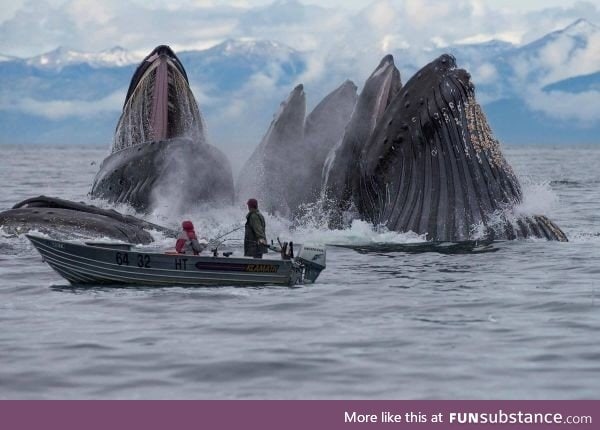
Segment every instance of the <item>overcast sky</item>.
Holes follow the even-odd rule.
[[[161,43],[171,44],[177,50],[206,48],[229,38],[269,39],[279,41],[299,50],[314,50],[335,41],[339,47],[342,38],[349,48],[364,39],[377,40],[382,50],[416,45],[421,49],[459,42],[477,42],[494,38],[518,44],[528,42],[549,32],[563,27],[583,16],[594,24],[600,24],[600,6],[597,0],[578,1],[568,0],[379,0],[366,1],[352,0],[302,0],[298,3],[288,0],[169,0],[14,0],[3,2],[0,12],[0,54],[24,57],[36,55],[60,46],[85,51],[99,51],[118,45],[130,50],[144,52]]]
[[[600,71],[600,0],[232,0],[4,0],[0,12],[0,55],[31,57],[62,47],[85,52],[98,52],[118,45],[130,51],[126,56],[133,62],[138,61],[159,44],[168,44],[178,53],[184,50],[205,49],[229,39],[237,39],[247,43],[234,43],[223,46],[242,46],[240,55],[254,55],[252,46],[274,48],[264,54],[275,64],[291,55],[290,48],[301,51],[305,67],[296,81],[304,83],[311,107],[345,79],[351,79],[360,87],[384,55],[393,53],[404,82],[416,71],[450,46],[496,40],[522,45],[532,42],[554,31],[570,28],[527,50],[515,50],[518,54],[502,67],[512,67],[509,85],[525,98],[530,108],[562,120],[573,120],[584,127],[600,122],[600,98],[596,89],[570,94],[543,91],[544,86],[566,79]],[[213,112],[211,128],[222,131],[232,124],[245,124],[244,139],[248,133],[258,139],[269,120],[268,115],[257,119],[255,104],[276,107],[294,85],[279,85],[281,69],[265,67],[249,77],[234,99],[210,92],[210,82],[192,82],[192,88],[201,106]],[[0,105],[50,118],[93,115],[99,112],[120,110],[128,82],[123,82],[123,88],[93,102],[74,100],[39,100],[26,97],[0,98]],[[468,46],[455,50],[460,66],[469,69],[479,89],[488,87],[488,92],[479,90],[478,96],[484,103],[502,97],[504,91],[497,62],[457,53],[469,51]],[[271,40],[279,43],[252,44],[253,40]],[[227,47],[219,55],[228,55]]]
[[[515,10],[524,11],[554,7],[568,6],[574,4],[575,0],[488,0],[484,2],[495,8],[507,8]],[[139,2],[156,6],[162,4],[166,5],[189,4],[195,3],[199,6],[222,5],[231,5],[242,7],[263,6],[272,2],[268,0],[245,0],[231,1],[221,0],[189,1],[175,0],[169,1],[149,0],[145,2]],[[353,10],[359,10],[370,2],[363,0],[301,0],[302,3]],[[12,18],[27,0],[14,0],[10,1],[4,1],[0,10],[0,21]],[[48,3],[57,6],[64,5],[69,0],[48,0]]]
[[[564,0],[486,0],[485,3],[495,8],[503,8],[524,11],[553,7],[567,6],[574,3],[574,1]],[[351,8],[357,10],[363,7],[369,1],[359,0],[327,0],[323,1],[317,0],[303,0],[302,2],[306,4],[313,4],[330,5],[345,8]]]

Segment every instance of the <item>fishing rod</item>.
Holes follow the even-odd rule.
[[[215,242],[224,237],[245,227],[245,225],[240,225],[234,229],[223,234],[222,234],[215,238],[210,240],[210,242]]]
[[[220,245],[224,243],[227,239],[220,241],[218,240],[224,237],[245,227],[245,225],[241,225],[232,230],[220,235],[217,237],[209,241],[209,244],[213,244],[213,246],[211,246],[211,252],[212,250],[214,256],[217,256],[218,249]]]

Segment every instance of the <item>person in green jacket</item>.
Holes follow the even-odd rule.
[[[246,217],[247,221],[245,225],[244,251],[244,255],[256,258],[262,258],[262,254],[267,253],[267,243],[265,230],[266,224],[263,216],[258,209],[258,203],[256,199],[252,198],[247,201],[248,211],[249,211]]]

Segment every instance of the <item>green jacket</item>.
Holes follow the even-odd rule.
[[[263,216],[259,210],[250,210],[246,217],[247,221],[245,225],[244,252],[244,256],[260,257],[267,252],[266,246],[262,245],[259,245],[258,241],[263,238],[266,242],[266,235],[265,230],[266,224]]]

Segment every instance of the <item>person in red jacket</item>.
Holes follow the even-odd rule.
[[[187,220],[182,222],[182,226],[183,230],[180,234],[177,240],[176,245],[176,249],[177,253],[184,254],[190,254],[197,255],[201,252],[206,248],[208,243],[206,239],[202,239],[198,240],[192,222]]]

